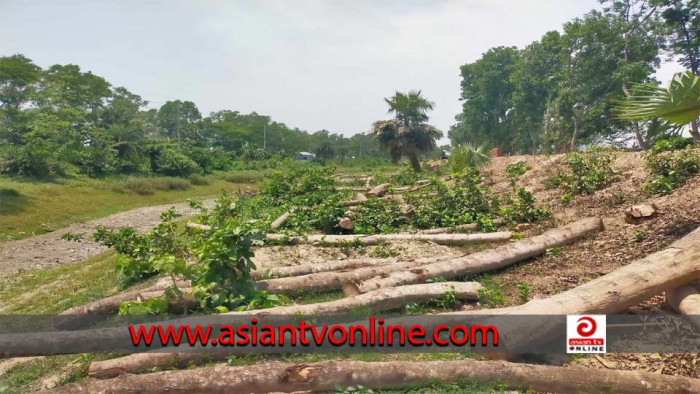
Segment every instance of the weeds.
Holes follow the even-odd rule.
[[[597,151],[585,154],[575,152],[567,154],[566,159],[568,169],[565,171],[560,171],[556,176],[548,178],[545,183],[548,188],[561,188],[567,193],[571,195],[590,194],[602,188],[619,179],[619,173],[612,168],[612,163],[614,158],[611,153]]]
[[[645,166],[650,172],[652,176],[650,180],[646,182],[642,185],[642,189],[646,195],[661,194],[668,194],[680,186],[689,178],[700,172],[700,154],[691,150],[687,149],[674,152],[663,152],[659,153],[651,152],[645,154]]]

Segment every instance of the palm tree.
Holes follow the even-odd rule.
[[[421,168],[419,158],[420,154],[436,148],[436,141],[442,137],[442,132],[430,125],[425,123],[429,118],[426,113],[434,108],[434,103],[421,96],[421,91],[411,91],[407,94],[397,92],[390,98],[384,98],[389,107],[389,113],[394,113],[394,119],[375,122],[371,131],[380,144],[380,150],[389,151],[392,160],[395,164],[404,156],[409,159],[415,172],[419,172]]]
[[[486,165],[490,160],[489,154],[490,147],[486,144],[475,145],[470,143],[467,143],[456,146],[452,151],[448,161],[452,172],[460,172],[469,167],[478,169]]]
[[[700,134],[697,123],[700,116],[700,78],[689,72],[675,74],[667,88],[663,88],[651,85],[636,85],[634,94],[619,103],[617,109],[620,119],[627,120],[647,120],[662,119],[673,125],[682,125],[691,124],[691,135],[696,141],[700,141]]]
[[[324,141],[317,148],[315,152],[316,158],[318,159],[325,165],[327,159],[333,158],[335,154],[335,150],[333,144],[328,141]]]

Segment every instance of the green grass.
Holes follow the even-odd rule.
[[[72,307],[110,296],[120,291],[120,283],[115,273],[114,266],[117,257],[112,250],[83,261],[65,264],[40,270],[26,271],[6,277],[0,277],[0,314],[56,314]],[[142,282],[144,286],[148,283]]]
[[[103,179],[80,177],[50,181],[27,180],[5,177],[0,177],[0,242],[28,237],[56,230],[74,223],[105,216],[122,211],[143,206],[162,204],[183,201],[188,198],[196,198],[203,199],[217,196],[224,190],[232,191],[259,181],[263,175],[256,178],[251,173],[241,177],[244,181],[236,184],[221,178],[229,177],[231,173],[206,176],[207,185],[200,178],[195,186],[188,179],[160,177],[154,178],[119,177]]]

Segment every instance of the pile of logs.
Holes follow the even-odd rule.
[[[144,353],[92,363],[89,372],[90,378],[55,390],[60,393],[125,392],[269,392],[332,391],[338,386],[362,386],[370,388],[399,388],[434,382],[452,383],[467,380],[485,383],[494,382],[515,389],[549,392],[700,392],[700,379],[635,371],[597,370],[593,373],[586,369],[493,361],[466,360],[430,362],[365,362],[348,360],[301,364],[270,362],[240,367],[220,365],[195,369],[136,374],[163,365],[186,365],[191,362],[221,355]],[[459,300],[476,300],[482,285],[475,282],[447,282],[429,283],[431,278],[455,279],[464,275],[496,270],[544,254],[547,249],[562,246],[604,229],[600,218],[586,218],[545,232],[536,236],[511,242],[478,253],[449,255],[413,260],[389,259],[364,259],[342,260],[253,271],[256,287],[274,293],[289,293],[297,291],[323,291],[343,289],[344,299],[326,302],[230,313],[234,315],[318,315],[338,313],[362,307],[378,311],[396,310],[409,303],[426,303],[452,290]],[[577,287],[544,299],[532,300],[520,306],[444,313],[451,316],[468,315],[605,314],[620,313],[637,304],[664,292],[671,306],[681,314],[700,314],[700,228],[665,249]],[[291,242],[341,244],[349,240],[369,245],[389,240],[426,240],[447,244],[471,242],[505,241],[511,238],[511,233],[469,234],[450,234],[425,232],[420,234],[399,234],[380,236],[336,236],[293,238]],[[152,287],[115,296],[89,305],[73,308],[66,314],[113,313],[121,301],[160,294],[173,282],[163,280]],[[541,327],[519,331],[519,337],[536,340],[547,337],[547,332]],[[52,333],[52,341],[73,341],[75,337],[59,331]],[[13,349],[15,344],[0,337],[0,349]],[[178,282],[178,286],[188,289],[189,283]],[[206,230],[205,226],[187,223],[191,226]],[[14,336],[12,341],[22,341],[24,337]]]

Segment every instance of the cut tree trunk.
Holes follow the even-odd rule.
[[[367,193],[370,196],[376,197],[380,197],[384,195],[388,190],[391,186],[391,184],[389,183],[385,183],[374,187]]]
[[[356,197],[356,201],[366,201],[369,199],[362,193],[357,193]]]
[[[265,280],[256,282],[256,288],[259,290],[265,290],[273,294],[281,294],[298,291],[327,291],[338,290],[342,288],[344,283],[349,282],[360,281],[381,275],[385,275],[398,270],[405,270],[410,269],[425,263],[438,261],[438,259],[432,258],[428,259],[420,259],[413,261],[400,261],[384,265],[363,267],[347,271],[335,272],[322,272],[306,275]]]
[[[338,271],[371,266],[378,266],[398,263],[398,259],[382,258],[359,258],[357,259],[333,260],[310,264],[304,264],[280,267],[274,267],[266,269],[258,269],[251,272],[251,277],[256,280],[264,278],[276,278],[298,276],[321,272]],[[445,252],[440,254],[440,259],[447,259],[465,255],[463,253],[449,253]],[[436,261],[436,257],[430,257],[432,258],[419,260],[417,261]]]
[[[663,292],[700,279],[700,228],[663,250],[653,254],[575,288],[542,300],[533,300],[523,305],[505,308],[463,311],[440,314],[443,316],[451,316],[458,319],[466,315],[503,315],[507,314],[526,315],[616,314],[652,297]],[[53,331],[48,341],[45,333],[25,333],[0,335],[0,355],[9,356],[27,356],[41,354],[58,346],[63,349],[81,344],[99,343],[104,344],[112,335],[116,338],[124,334],[124,326],[107,329],[95,329],[79,331]],[[519,340],[539,340],[550,337],[545,327],[535,327],[538,329],[527,331],[522,329],[516,334]],[[196,324],[197,318],[192,317],[175,321],[168,321],[168,324]],[[385,324],[394,324],[401,319],[392,319]]]
[[[383,289],[353,297],[327,302],[303,305],[282,306],[265,309],[225,313],[225,315],[246,316],[251,315],[298,315],[302,316],[338,314],[350,311],[356,308],[366,308],[375,311],[387,311],[399,309],[408,304],[414,303],[423,304],[442,297],[447,292],[453,291],[457,300],[478,300],[478,291],[483,288],[478,282],[443,282],[437,283],[406,286],[397,288]],[[90,377],[110,377],[129,372],[137,372],[167,365],[186,365],[190,362],[204,359],[211,355],[207,353],[187,353],[181,354],[155,353],[139,353],[104,361],[90,363],[89,373]]]
[[[365,198],[363,199],[349,200],[345,201],[341,201],[339,204],[342,206],[352,207],[363,204],[364,203],[368,201],[368,200],[369,199]],[[389,196],[379,197],[381,198],[376,198],[376,200],[384,201],[389,200],[395,200],[399,202],[403,202],[403,197],[400,195],[387,195]]]
[[[293,244],[306,244],[328,246],[340,246],[348,244],[356,244],[368,246],[380,244],[384,242],[409,241],[418,241],[433,242],[442,245],[461,245],[475,243],[507,241],[512,237],[512,232],[504,232],[485,233],[467,234],[390,234],[368,235],[311,235],[303,237],[301,236],[288,236],[284,234],[267,234],[267,240],[287,242]]]
[[[459,225],[452,227],[437,228],[422,230],[418,231],[418,234],[433,234],[452,233],[456,231],[469,230],[476,230],[478,226],[477,223],[471,223]],[[498,218],[493,220],[493,225],[501,225],[505,222],[502,219]]]
[[[372,389],[402,388],[425,384],[444,383],[476,382],[490,386],[496,385],[529,391],[567,393],[578,392],[595,393],[604,392],[637,393],[658,392],[691,393],[700,392],[700,379],[638,371],[595,370],[578,367],[563,367],[512,363],[503,361],[481,361],[466,359],[453,361],[373,362],[344,360],[304,364],[292,364],[273,362],[237,367],[221,365],[190,370],[169,371],[137,375],[127,374],[108,380],[88,379],[51,390],[55,393],[146,393],[162,392],[255,393],[316,391],[333,392],[339,387],[366,387]]]
[[[137,353],[122,357],[89,363],[88,376],[102,379],[115,377],[127,373],[141,372],[150,370],[157,367],[176,367],[180,368],[187,367],[194,363],[198,364],[213,360],[225,360],[230,356],[225,353],[162,353],[151,352],[147,353]]]
[[[281,215],[281,216],[271,223],[270,228],[274,230],[279,229],[288,219],[290,215],[290,212],[285,212],[285,213]]]
[[[60,313],[60,315],[75,315],[98,314],[116,314],[119,309],[119,305],[124,302],[137,300],[139,297],[145,299],[162,295],[167,288],[173,285],[172,279],[163,279],[154,285],[143,289],[134,290],[95,301],[88,304],[71,308]],[[189,281],[178,280],[176,283],[179,289],[185,289],[190,287]]]
[[[692,323],[700,329],[700,292],[696,283],[689,283],[674,289],[666,290],[666,299],[669,305],[676,311],[684,315],[693,316]]]
[[[344,230],[349,231],[354,229],[354,224],[353,220],[348,217],[343,217],[339,222],[339,227]]]
[[[385,287],[393,287],[407,284],[424,283],[428,278],[441,277],[447,279],[451,279],[460,275],[471,274],[495,270],[542,254],[549,248],[562,246],[573,242],[589,234],[603,230],[603,221],[598,218],[586,218],[555,229],[550,230],[540,235],[477,253],[454,259],[442,261],[408,270],[392,272],[389,276],[374,278],[361,283],[354,284],[354,289],[349,285],[344,287],[347,295],[363,293]]]

